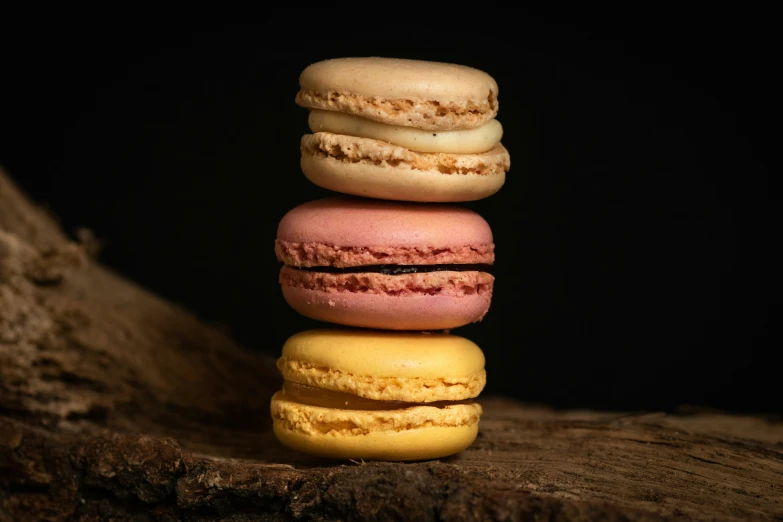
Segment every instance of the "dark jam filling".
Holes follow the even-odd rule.
[[[463,272],[466,271],[478,271],[488,273],[492,273],[492,265],[486,264],[452,264],[430,265],[406,265],[382,264],[340,268],[328,266],[304,267],[295,267],[306,271],[345,274],[354,273],[379,273],[385,275],[403,275],[407,274],[449,271]]]
[[[453,401],[440,401],[425,403],[419,403],[399,401],[376,400],[360,397],[352,394],[317,388],[312,386],[285,380],[283,390],[286,399],[303,404],[320,407],[336,409],[361,410],[395,410],[421,406],[426,406],[442,408],[448,406],[464,404],[472,404],[472,399]]]

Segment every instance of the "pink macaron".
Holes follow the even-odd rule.
[[[482,319],[490,308],[494,279],[489,270],[494,261],[494,245],[491,229],[482,217],[469,209],[448,205],[431,205],[340,197],[308,202],[293,209],[284,216],[279,225],[275,247],[277,258],[286,265],[280,271],[280,282],[285,300],[298,312],[316,320],[357,327],[396,330],[436,330],[456,328]]]

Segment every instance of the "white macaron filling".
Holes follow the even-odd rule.
[[[496,118],[477,128],[442,131],[432,131],[411,127],[389,125],[341,112],[312,109],[308,119],[309,126],[313,133],[325,132],[379,140],[403,147],[416,152],[462,154],[476,154],[486,152],[494,148],[501,140],[503,133],[502,125]]]

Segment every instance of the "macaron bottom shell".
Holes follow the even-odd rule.
[[[325,458],[397,461],[410,461],[436,459],[456,454],[464,450],[474,442],[478,433],[478,419],[481,409],[479,405],[457,406],[449,408],[422,407],[384,412],[325,408],[287,401],[279,391],[272,399],[273,430],[277,438],[283,445],[300,452]],[[301,429],[301,424],[309,424],[308,421],[324,424],[321,430]],[[409,415],[412,419],[410,427],[406,426]],[[376,419],[380,413],[383,418],[381,422]]]
[[[388,330],[437,330],[457,328],[483,319],[489,309],[491,301],[491,293],[477,293],[462,296],[442,295],[415,295],[403,296],[346,292],[329,292],[283,285],[282,290],[285,301],[297,312],[312,319],[354,327]]]
[[[505,183],[506,175],[505,168],[492,173],[449,172],[445,165],[434,165],[426,169],[416,168],[407,163],[399,163],[395,160],[383,161],[366,157],[364,161],[346,161],[327,155],[317,155],[303,150],[300,162],[301,169],[308,180],[316,185],[326,189],[345,194],[376,199],[398,201],[442,203],[453,203],[482,200],[498,192]],[[504,160],[504,155],[493,150],[489,153],[474,156],[479,166]]]
[[[274,434],[282,444],[293,450],[319,457],[339,459],[354,459],[388,461],[411,461],[437,459],[460,453],[472,444],[478,434],[478,424],[458,427],[428,427],[396,432],[382,432],[356,436],[347,436],[336,434],[326,434],[313,436],[301,434],[287,428],[279,421],[275,420],[273,425]]]

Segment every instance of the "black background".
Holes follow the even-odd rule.
[[[329,193],[309,184],[299,170],[299,138],[307,131],[306,112],[294,104],[299,72],[311,62],[333,57],[378,55],[455,62],[487,70],[500,85],[500,114],[513,163],[506,185],[496,196],[466,205],[482,214],[493,228],[497,245],[496,286],[492,309],[483,322],[455,331],[477,342],[487,354],[488,392],[565,407],[672,409],[684,403],[742,411],[781,411],[779,369],[771,352],[780,334],[769,331],[768,320],[779,297],[772,281],[779,265],[772,257],[780,236],[766,164],[777,91],[772,79],[778,63],[769,13],[616,12],[532,13],[487,7],[452,20],[415,11],[386,16],[337,17],[338,10],[274,10],[257,25],[134,24],[116,19],[6,27],[3,51],[0,162],[36,200],[47,203],[69,232],[88,226],[104,244],[101,259],[134,280],[191,309],[208,322],[223,324],[247,347],[275,355],[289,334],[317,325],[287,308],[280,294],[273,245],[277,223],[287,209]]]

